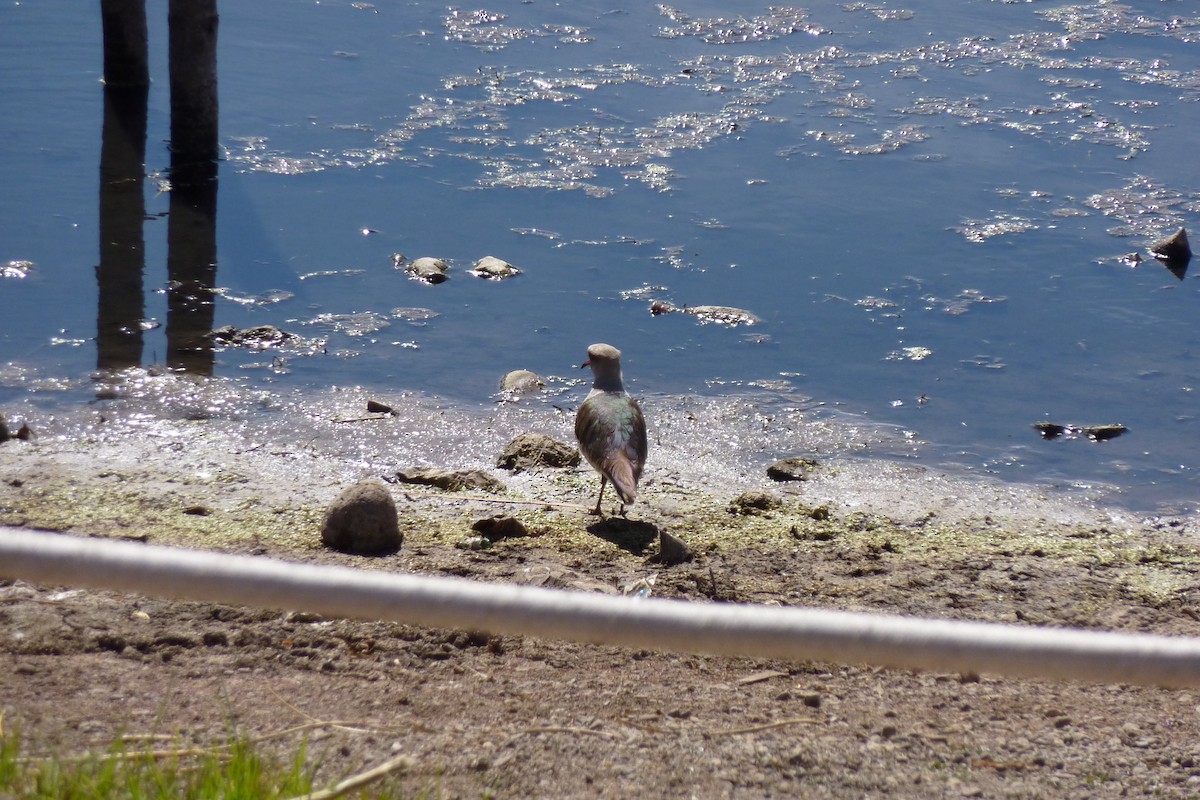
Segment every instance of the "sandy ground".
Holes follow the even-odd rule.
[[[326,619],[299,609],[254,609],[0,580],[0,711],[5,731],[19,729],[34,752],[68,754],[105,749],[120,737],[163,737],[160,746],[217,746],[235,732],[287,757],[304,741],[322,783],[407,754],[412,766],[383,785],[412,797],[1037,797],[1200,796],[1200,703],[1193,691],[1003,679],[990,674],[920,673],[874,667],[671,654],[385,623]],[[761,603],[1054,626],[1199,635],[1196,520],[1147,517],[1032,488],[947,476],[920,467],[833,455],[806,482],[775,484],[762,471],[773,458],[804,453],[813,444],[760,441],[724,463],[704,449],[704,436],[683,436],[684,417],[659,425],[643,497],[629,519],[600,525],[585,513],[597,483],[586,468],[536,469],[514,475],[492,466],[497,451],[515,434],[531,429],[569,440],[563,414],[500,408],[474,415],[410,397],[396,416],[360,421],[363,397],[349,392],[273,418],[244,410],[198,414],[167,398],[149,416],[134,403],[43,419],[37,440],[0,444],[0,524],[364,568],[615,593],[653,578],[653,595],[697,602]],[[417,463],[485,470],[507,484],[499,495],[391,483],[406,541],[398,553],[372,558],[334,553],[319,544],[322,510],[346,485]],[[467,550],[473,522],[500,513],[520,519],[530,535]],[[688,543],[696,558],[673,567],[655,563],[658,530]],[[768,491],[779,503],[762,510],[734,500],[745,491]],[[732,427],[723,438],[754,438]]]

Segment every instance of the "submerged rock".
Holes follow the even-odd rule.
[[[261,325],[243,329],[239,329],[231,325],[219,328],[211,332],[210,337],[213,341],[230,346],[242,346],[254,349],[265,349],[271,347],[278,347],[290,342],[296,341],[300,337],[270,325]]]
[[[1032,427],[1039,432],[1044,439],[1054,439],[1060,436],[1075,437],[1084,436],[1093,441],[1105,441],[1121,435],[1128,431],[1126,426],[1119,424],[1111,424],[1088,426],[1067,425],[1049,422],[1034,423]]]
[[[1185,228],[1180,227],[1174,234],[1157,241],[1150,245],[1150,251],[1159,259],[1170,262],[1186,262],[1191,259],[1192,253]]]
[[[656,301],[651,304],[650,309],[651,314],[655,316],[677,312],[689,314],[696,317],[703,323],[712,323],[735,327],[756,325],[762,322],[761,318],[746,310],[733,307],[710,305],[686,306],[679,308],[666,301]]]
[[[327,509],[322,529],[322,541],[325,545],[341,552],[369,555],[376,555],[396,552],[402,546],[403,536],[399,528],[396,506],[386,485],[378,479],[366,479],[344,490]]]
[[[486,256],[477,261],[471,273],[479,277],[490,280],[503,280],[521,274],[522,270],[503,260],[492,256]]]
[[[499,492],[505,489],[503,482],[480,470],[452,470],[440,468],[417,466],[396,471],[395,480],[399,482],[433,486],[437,488],[453,491],[468,489],[477,489],[490,492]]]
[[[404,266],[403,257],[399,254],[393,254],[393,261],[397,268],[403,268],[409,275],[413,279],[433,285],[446,281],[448,277],[449,265],[442,259],[427,257],[418,258]],[[397,255],[402,260],[396,261]]]
[[[540,466],[559,468],[578,466],[581,462],[581,455],[577,448],[542,434],[526,433],[517,436],[506,446],[497,459],[497,467],[516,472]]]
[[[540,376],[530,370],[515,370],[505,374],[500,383],[500,390],[505,395],[505,399],[515,399],[520,396],[531,394],[544,387],[545,383]]]

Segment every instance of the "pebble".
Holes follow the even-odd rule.
[[[403,536],[399,528],[396,505],[387,486],[377,479],[367,479],[347,488],[329,505],[322,527],[322,542],[327,546],[341,552],[372,555],[396,552],[402,546]]]

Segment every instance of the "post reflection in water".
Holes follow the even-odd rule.
[[[171,0],[169,9],[171,112],[171,187],[167,239],[167,368],[207,376],[213,373],[214,359],[210,335],[215,317],[217,166],[218,155],[216,54],[217,0]],[[148,87],[145,0],[104,0],[105,104],[100,176],[100,256],[98,278],[97,367],[104,372],[141,365],[143,346],[145,245],[142,225],[145,219],[144,189]]]
[[[143,185],[146,142],[148,85],[105,85],[104,92],[104,115],[100,167],[99,234],[97,345],[97,368],[106,371],[138,366],[142,359],[144,304],[143,279],[145,252],[142,226],[145,216]]]

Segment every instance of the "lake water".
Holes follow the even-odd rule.
[[[589,343],[604,340],[623,349],[628,384],[659,414],[683,413],[690,396],[749,399],[766,425],[818,420],[848,432],[822,447],[1066,487],[1108,486],[1117,501],[1139,509],[1192,510],[1199,481],[1200,271],[1170,271],[1147,254],[1150,242],[1200,221],[1200,16],[1193,2],[935,0],[919,3],[819,2],[800,8],[703,2],[668,5],[523,2],[479,5],[266,1],[220,7],[220,137],[214,326],[275,325],[303,339],[277,352],[217,347],[210,363],[215,380],[285,395],[342,386],[420,392],[468,409],[492,407],[502,374],[528,368],[547,378],[547,392],[524,403],[573,408],[586,389],[577,368]],[[114,362],[97,339],[103,89],[99,11],[97,5],[41,0],[0,6],[0,409],[12,419],[97,402],[96,367]],[[149,368],[168,359],[169,109],[165,10],[152,2],[141,314],[122,363]],[[1043,441],[1031,425],[1042,420],[1071,425],[1124,424],[1129,432],[1102,443],[1079,436]],[[736,306],[758,321],[735,327],[684,313],[650,314],[651,304]],[[450,280],[426,286],[392,266],[392,254],[448,260]],[[467,272],[484,255],[502,257],[524,271],[508,281],[482,281]]]

